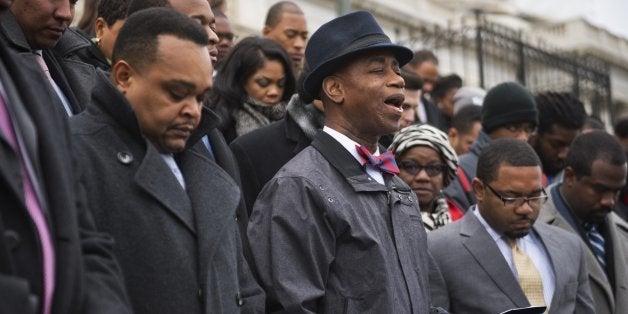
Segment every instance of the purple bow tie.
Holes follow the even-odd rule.
[[[390,151],[386,151],[378,156],[373,156],[366,147],[356,145],[357,152],[365,163],[374,167],[378,169],[383,172],[393,175],[399,174],[399,170],[393,155]]]

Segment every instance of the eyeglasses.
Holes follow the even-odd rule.
[[[423,170],[425,170],[428,176],[433,177],[438,175],[442,173],[446,170],[447,166],[443,164],[437,164],[421,165],[415,162],[406,160],[398,163],[399,168],[412,175],[415,176]]]
[[[216,32],[217,37],[218,35],[219,41],[222,41],[224,38],[225,40],[234,42],[233,41],[237,40],[238,36],[233,33],[226,33]]]
[[[542,187],[541,195],[537,196],[517,197],[504,197],[497,191],[487,183],[484,183],[504,204],[505,207],[512,208],[516,208],[521,206],[527,202],[530,207],[537,208],[544,204],[548,198],[546,192]]]

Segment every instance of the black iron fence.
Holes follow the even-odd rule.
[[[423,26],[412,30],[408,39],[403,42],[406,46],[433,50],[440,59],[441,67],[447,68],[465,78],[465,85],[475,85],[487,89],[501,82],[515,80],[526,86],[533,92],[549,91],[572,92],[584,103],[589,113],[613,124],[618,108],[613,107],[611,98],[610,69],[607,63],[589,56],[579,56],[575,53],[557,50],[539,43],[535,45],[526,40],[525,34],[507,27],[486,21],[479,13],[469,27],[463,20],[458,27]]]

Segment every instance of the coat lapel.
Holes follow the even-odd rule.
[[[157,150],[147,141],[146,147],[147,147],[145,156],[140,165],[135,175],[135,182],[150,195],[157,200],[192,232],[195,233],[194,217],[190,201],[185,191],[180,184]]]
[[[207,274],[208,267],[212,267],[213,256],[225,239],[232,237],[232,235],[225,235],[225,232],[232,232],[235,228],[229,227],[230,223],[236,224],[236,210],[241,198],[240,190],[234,180],[202,151],[206,149],[200,141],[194,147],[189,149],[184,153],[177,156],[180,168],[186,180],[187,192],[195,217],[199,251],[200,274]]]
[[[569,279],[564,270],[572,268],[573,262],[574,261],[566,260],[561,254],[563,246],[547,229],[543,226],[543,222],[538,221],[533,227],[545,247],[551,262],[554,271],[555,279],[555,289],[550,308],[555,308],[562,303],[561,299],[564,295],[563,288],[567,284]]]
[[[628,224],[614,212],[611,212],[608,216],[608,220],[610,236],[612,240],[613,246],[615,274],[615,286],[617,299],[615,300],[616,310],[617,313],[621,312],[624,313],[628,308],[628,301],[625,297],[628,293]]]
[[[582,239],[580,239],[584,249],[590,280],[594,282],[604,290],[604,292],[608,297],[609,303],[613,298],[613,293],[605,272],[598,263],[596,258],[588,247],[588,244]],[[549,193],[550,196],[547,202],[542,207],[538,220],[563,229],[579,237],[578,232],[574,230],[572,226],[563,218],[556,208],[555,203],[556,200],[553,197],[553,193]]]
[[[503,257],[494,241],[472,212],[463,217],[460,235],[463,237],[462,244],[493,281],[498,288],[518,307],[523,307],[530,306],[528,302],[510,268]]]
[[[318,133],[311,145],[322,154],[327,161],[346,178],[348,182],[356,192],[388,191],[385,185],[380,184],[369,176],[363,169],[359,162],[337,141],[332,136],[321,130]]]

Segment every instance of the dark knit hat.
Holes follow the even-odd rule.
[[[533,95],[528,89],[516,82],[505,82],[495,86],[489,90],[484,99],[482,109],[482,128],[485,133],[489,133],[497,128],[508,124],[528,122],[534,126],[538,126],[538,110]]]

